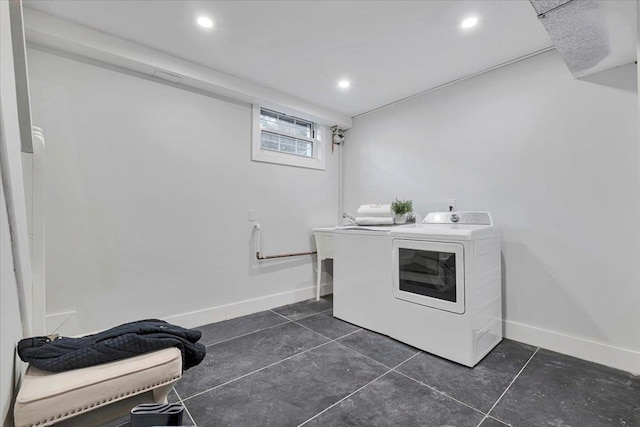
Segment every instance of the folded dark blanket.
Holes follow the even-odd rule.
[[[182,352],[183,371],[199,364],[204,358],[206,354],[206,347],[197,342],[201,336],[201,332],[197,330],[187,329],[156,319],[149,319],[124,324],[99,333],[78,338],[59,337],[55,338],[42,336],[23,339],[18,344],[18,354],[21,359],[40,369],[53,372],[58,372],[87,367],[123,359],[167,348],[176,347]]]

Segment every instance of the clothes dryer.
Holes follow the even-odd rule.
[[[428,214],[423,223],[390,230],[391,262],[391,280],[389,284],[387,325],[379,331],[428,352],[470,367],[475,366],[502,338],[501,255],[501,244],[500,233],[493,225],[489,212],[441,212]]]

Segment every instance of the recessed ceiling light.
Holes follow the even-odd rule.
[[[338,82],[338,87],[342,89],[346,89],[346,88],[350,87],[350,82],[346,80],[342,80]]]
[[[464,19],[461,24],[461,27],[465,29],[468,29],[474,27],[478,22],[478,18],[476,17],[471,17]]]
[[[213,21],[209,18],[205,16],[201,16],[197,18],[197,23],[201,26],[205,28],[212,28],[213,26]]]

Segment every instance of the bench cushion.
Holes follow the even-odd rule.
[[[27,427],[48,425],[129,397],[176,381],[181,377],[182,367],[181,352],[174,347],[96,366],[57,373],[46,372],[33,367],[28,368],[22,381],[22,385],[16,399],[14,410],[14,420],[16,427]]]

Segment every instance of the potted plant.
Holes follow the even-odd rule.
[[[412,204],[412,200],[399,200],[397,199],[391,203],[391,208],[395,215],[395,224],[402,224],[406,223],[408,213],[412,212],[413,208]]]

